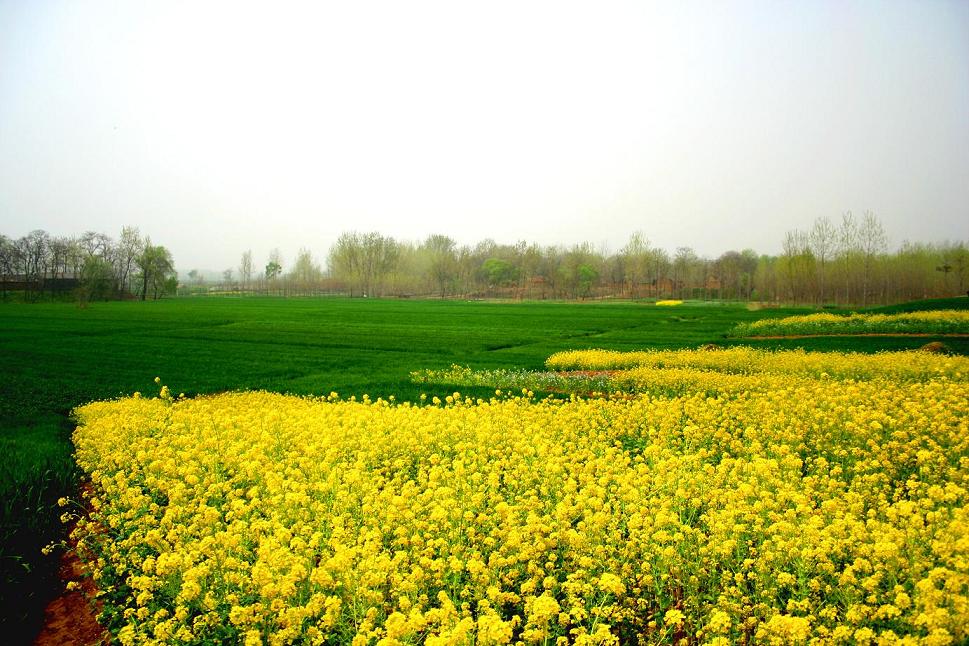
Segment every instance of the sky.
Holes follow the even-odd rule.
[[[615,252],[638,230],[669,252],[686,245],[711,258],[733,248],[776,254],[786,231],[809,228],[816,218],[875,211],[892,242],[969,240],[969,1],[665,2],[483,2],[136,2],[0,0],[0,233],[16,238],[38,227],[58,236],[93,230],[116,235],[129,224],[171,250],[178,268],[233,268],[248,248],[259,267],[273,247],[291,260],[303,246],[321,260],[342,231],[374,231],[412,242],[440,232],[468,245],[484,239],[566,245],[587,241]]]

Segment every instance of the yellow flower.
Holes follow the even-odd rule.
[[[625,587],[619,577],[611,573],[605,573],[599,577],[598,584],[599,588],[605,592],[618,596],[625,592]]]
[[[685,618],[685,615],[679,610],[674,608],[667,611],[664,615],[664,622],[666,625],[678,627],[682,625]]]
[[[452,392],[441,406],[358,397],[301,398],[262,392],[228,393],[195,399],[130,398],[79,407],[74,439],[78,464],[90,478],[89,515],[79,519],[72,537],[118,625],[120,643],[213,642],[227,625],[252,643],[385,643],[617,643],[619,635],[644,642],[675,638],[722,644],[745,635],[755,643],[966,642],[969,580],[969,435],[966,431],[967,359],[918,353],[859,354],[729,349],[631,353],[586,352],[549,358],[549,366],[626,367],[611,377],[628,388],[621,397],[534,399],[518,385],[487,384],[504,394],[475,401]]]

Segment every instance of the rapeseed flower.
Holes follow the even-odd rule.
[[[78,408],[77,461],[91,479],[90,514],[77,521],[74,537],[100,591],[104,621],[121,644],[219,642],[264,644],[671,643],[964,643],[969,637],[969,388],[963,359],[937,356],[765,353],[746,349],[639,354],[623,379],[637,386],[624,397],[548,399],[509,396],[504,383],[493,398],[475,401],[453,392],[415,403],[336,397],[304,398],[260,392],[230,393],[195,399],[127,398]],[[568,361],[628,361],[623,356],[587,354]]]

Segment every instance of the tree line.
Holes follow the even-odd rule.
[[[320,263],[308,249],[301,249],[290,267],[285,267],[279,249],[272,251],[263,269],[256,267],[251,251],[243,253],[239,266],[223,271],[223,281],[206,289],[249,293],[300,294],[345,294],[353,297],[408,296],[539,299],[643,298],[719,299],[814,305],[871,305],[965,293],[969,279],[969,252],[964,241],[930,244],[905,242],[890,251],[887,234],[875,214],[869,211],[858,217],[848,212],[836,223],[823,216],[808,229],[787,232],[779,255],[761,255],[750,249],[726,251],[716,258],[702,257],[689,247],[679,247],[672,253],[653,245],[643,233],[634,233],[617,253],[582,243],[569,246],[544,246],[534,243],[501,244],[489,239],[470,245],[461,245],[446,235],[432,235],[419,242],[399,241],[376,232],[344,232]]]
[[[171,253],[163,246],[153,244],[148,236],[142,237],[136,227],[124,227],[117,240],[103,233],[90,231],[79,236],[55,237],[42,230],[35,230],[15,240],[0,233],[0,298],[7,300],[13,294],[22,295],[26,301],[35,301],[44,298],[60,298],[69,293],[83,305],[89,301],[124,298],[156,299],[167,294],[174,294],[177,288],[177,277]]]
[[[278,249],[272,250],[263,265],[246,250],[236,267],[224,269],[218,281],[206,281],[200,271],[194,269],[180,286],[171,253],[131,227],[124,227],[117,240],[95,231],[72,237],[54,237],[38,229],[16,240],[0,235],[0,297],[21,293],[27,301],[72,292],[80,302],[110,298],[157,298],[168,293],[209,293],[301,295],[340,294],[355,297],[410,297],[548,299],[636,298],[719,299],[812,305],[872,305],[966,293],[969,281],[969,250],[963,241],[930,244],[905,242],[893,250],[880,220],[870,211],[858,217],[846,212],[837,223],[825,217],[816,219],[810,228],[786,232],[779,255],[763,255],[749,249],[727,251],[715,258],[703,257],[685,245],[671,253],[655,245],[639,231],[616,253],[585,243],[557,247],[525,242],[504,245],[489,239],[463,246],[447,235],[435,234],[419,242],[400,241],[376,232],[344,232],[320,261],[304,247],[289,266]]]

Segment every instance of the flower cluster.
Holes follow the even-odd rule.
[[[456,392],[421,404],[292,397],[259,391],[184,400],[131,398],[78,408],[77,461],[91,478],[90,514],[78,522],[74,536],[100,590],[105,620],[121,644],[197,643],[479,644],[534,643],[618,644],[965,643],[969,634],[969,390],[961,365],[933,355],[938,369],[900,383],[878,363],[856,370],[873,374],[866,380],[769,369],[779,358],[768,353],[740,372],[692,366],[638,368],[631,373],[734,380],[713,396],[704,384],[670,395],[638,394],[609,399],[506,397],[472,400]]]
[[[684,304],[682,300],[670,299],[662,300],[656,301],[655,305],[660,306],[676,306]]]
[[[830,313],[821,313],[773,319],[763,319],[749,323],[739,324],[730,332],[731,336],[743,337],[758,336],[842,335],[851,334],[969,334],[969,310],[935,310],[890,314],[859,314],[841,315]]]
[[[842,352],[807,352],[803,350],[788,350],[768,351],[739,346],[720,349],[670,350],[655,350],[624,352],[605,350],[579,350],[556,353],[547,359],[546,366],[550,369],[560,371],[588,370],[605,371],[639,368],[669,369],[674,368],[723,372],[739,375],[759,375],[766,374],[863,379],[886,378],[905,382],[943,377],[960,380],[969,378],[969,358],[962,356],[941,357],[931,353],[915,351],[884,352],[873,354]]]

